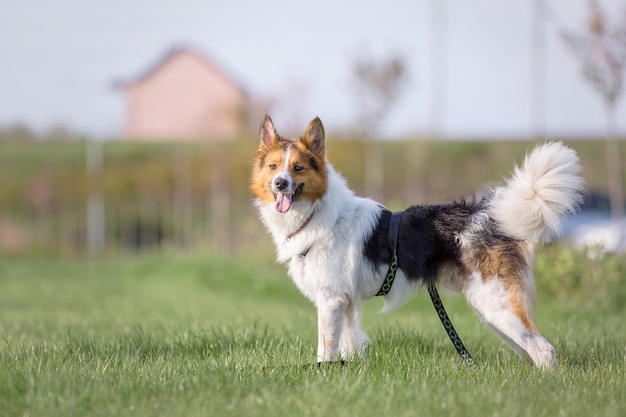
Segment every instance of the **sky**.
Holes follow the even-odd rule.
[[[293,0],[174,0],[22,0],[18,1],[0,0],[0,127],[20,122],[39,132],[60,125],[100,139],[119,136],[124,127],[125,103],[121,90],[114,88],[115,82],[136,78],[174,46],[190,46],[207,56],[239,81],[252,97],[276,102],[271,115],[279,130],[300,133],[310,119],[320,115],[328,131],[354,129],[360,108],[353,87],[352,67],[360,56],[383,61],[395,55],[403,56],[408,66],[408,79],[379,128],[381,136],[396,137],[434,132],[443,137],[477,138],[520,137],[539,132],[547,138],[600,135],[606,130],[603,101],[583,78],[581,68],[560,37],[563,30],[586,30],[587,0],[317,0],[313,3]],[[599,0],[612,23],[626,20],[626,0]],[[626,97],[618,102],[618,122],[620,135],[626,132]],[[540,22],[540,35],[539,49],[533,49],[533,22]],[[533,20],[533,4],[544,4],[542,18]],[[543,71],[533,73],[533,63],[542,62]],[[544,56],[543,61],[534,61],[532,56]]]

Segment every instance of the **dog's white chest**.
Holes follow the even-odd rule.
[[[324,287],[325,280],[327,279],[326,275],[319,272],[315,274],[316,267],[310,258],[308,263],[307,260],[307,256],[300,255],[292,258],[289,264],[289,274],[297,287],[307,298],[314,302],[316,301],[317,296],[320,292],[320,289]]]

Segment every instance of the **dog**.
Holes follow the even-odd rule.
[[[434,283],[463,294],[479,318],[501,338],[521,357],[529,357],[539,369],[556,367],[558,363],[554,347],[540,334],[534,319],[535,285],[532,269],[535,245],[550,239],[560,231],[565,215],[576,210],[582,199],[583,181],[579,175],[581,168],[577,154],[559,142],[550,142],[538,146],[527,155],[521,167],[516,167],[511,178],[482,197],[434,205],[414,205],[403,211],[397,241],[397,275],[385,299],[382,312],[390,311],[409,298],[422,285]],[[266,115],[260,127],[258,147],[252,171],[250,186],[261,219],[271,235],[277,250],[277,261],[288,264],[288,272],[298,289],[316,305],[318,334],[317,362],[343,361],[363,354],[370,341],[360,325],[362,303],[375,296],[383,283],[392,258],[392,251],[387,238],[392,212],[371,199],[356,196],[326,158],[324,126],[319,118],[312,119],[301,138],[285,139],[278,134],[270,117]]]

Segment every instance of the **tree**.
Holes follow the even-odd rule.
[[[402,86],[407,79],[407,65],[404,57],[397,55],[379,61],[370,57],[358,57],[353,64],[353,73],[352,86],[357,104],[357,130],[365,142],[364,153],[364,182],[366,195],[379,200],[384,200],[384,165],[383,156],[380,148],[373,140],[385,118],[389,113],[400,95]]]
[[[608,183],[611,211],[613,218],[619,218],[624,216],[624,201],[622,181],[622,171],[617,130],[616,113],[617,103],[623,91],[624,70],[626,66],[626,18],[619,24],[610,28],[603,12],[596,0],[591,0],[587,30],[582,33],[565,31],[562,35],[564,40],[582,64],[582,71],[584,76],[603,99],[605,105],[606,121],[606,150]]]

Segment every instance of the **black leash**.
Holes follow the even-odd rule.
[[[472,356],[464,345],[449,318],[437,291],[435,284],[431,282],[428,286],[428,291],[433,304],[442,323],[450,339],[457,351],[459,355],[463,358],[464,362],[474,369],[477,366]]]
[[[428,285],[428,291],[436,311],[451,341],[459,354],[463,359],[466,364],[473,368],[476,368],[476,364],[473,358],[462,342],[458,334],[454,328],[444,307],[434,283],[430,282]],[[400,224],[403,212],[401,211],[392,213],[390,220],[388,238],[389,244],[392,249],[392,259],[384,281],[376,296],[386,296],[389,292],[394,281],[396,275],[398,263],[397,250],[398,237]]]

